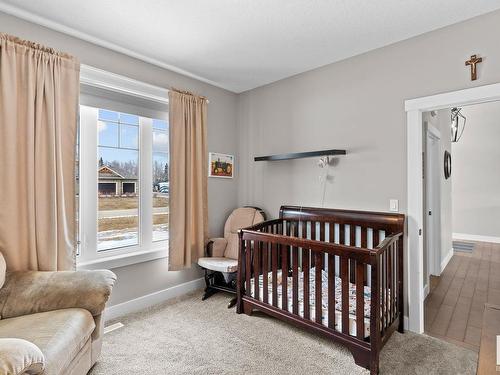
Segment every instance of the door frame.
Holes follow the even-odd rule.
[[[418,333],[423,333],[424,325],[423,272],[423,240],[422,231],[424,226],[423,210],[424,206],[423,197],[422,166],[423,144],[423,129],[422,112],[495,101],[500,101],[500,83],[492,84],[408,100],[405,101],[405,110],[407,114],[407,195],[408,199],[407,210],[407,274],[408,318],[408,330]]]
[[[425,162],[424,163],[425,207],[424,211],[425,221],[424,237],[427,256],[427,280],[424,280],[424,300],[430,291],[430,275],[434,275],[439,276],[441,271],[441,203],[440,166],[441,134],[439,130],[427,122],[426,136]],[[432,151],[429,143],[431,140],[435,142]],[[427,213],[431,209],[432,215]]]

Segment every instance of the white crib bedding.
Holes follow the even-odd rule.
[[[349,282],[349,335],[357,336],[356,319],[356,285]],[[335,330],[342,331],[342,307],[341,284],[341,278],[335,276]],[[322,324],[328,327],[328,276],[326,271],[322,269]],[[371,288],[365,285],[364,290],[364,337],[370,336],[370,320]],[[315,322],[315,268],[311,268],[309,273],[310,287],[309,285],[310,307],[310,319]],[[299,316],[304,317],[303,278],[303,272],[299,272],[298,288]],[[288,295],[288,303],[287,307],[289,312],[293,311],[292,302],[293,304],[293,281],[292,277],[288,277],[287,293]],[[277,291],[278,297],[278,307],[282,309],[282,283],[281,270],[278,270],[277,280],[278,279]],[[272,272],[268,272],[268,303],[272,305]],[[263,278],[260,274],[259,281],[259,300],[263,302]],[[255,299],[255,292],[254,277],[251,280],[251,296]]]

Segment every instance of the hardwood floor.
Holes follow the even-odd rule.
[[[500,244],[477,242],[473,253],[455,252],[453,256],[440,277],[432,277],[430,285],[430,292],[425,301],[424,312],[425,333],[469,348],[478,351],[480,338],[484,307],[484,302],[500,305]]]

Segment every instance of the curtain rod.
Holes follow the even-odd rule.
[[[161,103],[168,104],[168,92],[169,90],[178,92],[189,95],[198,96],[188,91],[178,89],[174,87],[162,87],[143,82],[138,80],[97,68],[85,64],[81,64],[80,71],[80,80],[81,84],[87,85],[113,91],[154,101]],[[209,103],[209,101],[206,97],[200,96],[199,97],[205,100]]]
[[[169,90],[183,94],[193,96],[198,97],[202,99],[207,101],[208,104],[209,102],[209,101],[206,97],[190,92],[191,91],[182,90],[172,87],[170,87]]]

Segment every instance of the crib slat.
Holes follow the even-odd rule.
[[[293,289],[292,293],[293,301],[293,314],[299,315],[298,288],[298,283],[299,277],[298,279],[299,271],[298,269],[299,265],[299,252],[297,247],[292,247],[292,263],[293,261],[292,270],[292,279],[293,283],[292,287]],[[292,229],[294,235],[298,235],[298,226],[293,225]]]
[[[386,296],[386,302],[385,300],[386,306],[386,328],[388,328],[390,324],[390,299],[389,301],[390,295],[389,296],[390,281],[389,277],[390,273],[389,264],[390,248],[388,248],[386,252],[385,261],[385,270],[386,276],[385,274],[386,282],[385,280]]]
[[[254,244],[255,248],[254,249],[254,298],[258,300],[260,299],[259,277],[260,275],[260,263],[262,247],[262,242],[258,241],[255,241]]]
[[[262,269],[263,279],[263,301],[264,303],[268,303],[268,293],[269,295],[268,286],[268,282],[269,264],[268,266],[269,260],[269,249],[270,243],[265,243],[263,244],[262,253],[262,261],[263,259],[262,265],[263,271]]]
[[[291,221],[288,220],[286,223],[286,235],[290,237],[292,237],[292,225]],[[290,247],[288,247],[288,256],[287,267],[287,271],[290,271],[291,267],[291,260],[292,248]]]
[[[350,281],[351,283],[355,283],[356,264],[355,260],[350,259],[349,262],[350,277]],[[355,247],[356,247],[356,226],[352,224],[350,226],[350,245],[348,246]]]
[[[391,304],[392,320],[395,320],[396,316],[396,310],[395,297],[397,293],[396,288],[396,284],[395,280],[396,280],[395,268],[394,266],[396,258],[395,253],[395,251],[396,247],[394,243],[391,252],[392,256],[391,257],[392,261],[391,266],[392,279],[391,277],[392,282],[391,287]]]
[[[303,293],[304,319],[310,319],[310,306],[309,293],[310,281],[309,272],[310,268],[309,257],[309,249],[303,249],[303,260],[302,258],[303,266],[302,264],[303,272]]]
[[[374,249],[378,246],[380,242],[379,237],[379,230],[373,229],[372,245]]]
[[[383,253],[381,254],[380,255],[380,320],[382,324],[382,335],[385,331],[385,299],[384,286],[385,282],[384,269],[384,253]]]
[[[341,256],[341,275],[342,281],[341,279],[342,309],[342,332],[345,334],[349,334],[349,268],[349,264],[347,256]]]
[[[368,240],[367,242],[368,236],[368,228],[364,227],[361,227],[361,247],[363,248],[367,248],[368,246]],[[368,274],[368,265],[364,265],[365,271],[366,269],[366,274]],[[367,283],[368,281],[366,277],[364,280],[364,285],[368,285]]]
[[[361,230],[361,247],[363,248],[367,248],[367,235],[368,229],[366,227],[362,227]]]
[[[276,307],[278,306],[278,297],[277,288],[278,280],[277,275],[278,263],[278,259],[277,247],[275,243],[272,244],[271,253],[272,275],[272,305]]]
[[[362,263],[358,263],[356,267],[356,319],[357,335],[358,339],[364,339],[364,289],[365,279],[364,275],[365,265]]]
[[[302,261],[303,283],[303,306],[304,310],[303,315],[304,319],[310,319],[310,309],[309,292],[310,280],[309,276],[310,262],[310,250],[303,247],[302,252]],[[307,238],[307,222],[302,222],[302,229],[301,238]]]
[[[393,299],[394,295],[393,282],[393,266],[392,268],[393,263],[392,261],[393,257],[392,252],[393,248],[392,244],[388,249],[388,263],[387,267],[388,275],[389,297],[388,305],[389,307],[389,320],[392,324],[393,318]]]
[[[287,245],[282,245],[281,251],[282,261],[281,267],[282,273],[282,309],[286,311],[288,310],[288,253],[289,249]]]
[[[335,302],[335,255],[329,253],[328,258],[328,324],[329,328],[334,329],[335,325],[335,313],[336,309]]]
[[[325,240],[325,231],[326,223],[324,222],[320,222],[320,235],[319,240],[324,242]],[[317,255],[323,257],[322,262],[322,269],[324,269],[325,255],[324,253],[320,253]]]
[[[282,246],[281,244],[276,244],[277,265],[278,269],[281,268],[282,256],[281,250]],[[283,226],[281,222],[277,224],[277,230],[276,234],[281,235],[283,234]]]
[[[245,266],[246,286],[246,294],[251,297],[251,281],[250,283],[251,277],[251,259],[252,243],[250,240],[246,240],[246,257]]]
[[[381,284],[382,292],[382,296],[381,300],[382,306],[382,332],[385,333],[387,323],[386,318],[387,317],[386,312],[386,306],[387,308],[386,299],[386,271],[385,267],[386,261],[386,254],[385,252],[381,254],[381,270],[382,286]]]
[[[390,283],[389,274],[390,276],[389,264],[390,248],[388,248],[386,252],[385,266],[386,268],[386,319],[386,323],[387,327],[385,328],[388,328],[390,324],[390,312],[391,314],[390,307]]]
[[[393,283],[391,293],[393,293],[392,295],[393,313],[393,320],[395,320],[397,316],[398,310],[397,300],[398,294],[398,260],[397,245],[398,247],[397,240],[393,247],[392,260],[393,264],[392,265],[393,278]]]
[[[310,239],[315,241],[316,239],[316,223],[315,221],[311,221]],[[311,264],[315,264],[315,260],[316,252],[312,251],[310,252],[311,260]]]
[[[371,266],[371,286],[370,295],[371,299],[370,312],[370,343],[372,347],[380,344],[381,340],[381,334],[380,336],[381,329],[380,325],[381,321],[380,313],[381,309],[380,300],[380,270],[380,256],[376,255],[376,263]]]
[[[398,246],[397,241],[394,245],[393,251],[394,271],[392,275],[394,280],[394,294],[393,298],[394,308],[394,317],[395,319],[399,309],[398,308],[398,302],[397,304],[399,290],[398,292],[398,277],[399,279],[398,272]]]
[[[328,281],[328,327],[334,330],[335,324],[335,312],[336,308],[335,303],[335,255],[329,253],[327,257]],[[335,240],[335,223],[331,222],[329,224],[329,242],[334,244]]]
[[[315,259],[316,276],[315,281],[315,320],[317,324],[322,324],[322,280],[323,258],[323,253],[319,252],[316,252]]]
[[[339,224],[339,243],[343,245],[345,244],[345,224]]]

